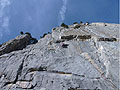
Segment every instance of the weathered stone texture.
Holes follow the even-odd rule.
[[[28,45],[27,47],[22,50],[16,51],[6,54],[0,56],[0,90],[118,90],[118,89],[120,85],[118,84],[119,78],[119,32],[119,27],[120,25],[116,24],[100,24],[99,23],[95,24],[83,25],[82,27],[74,29],[75,25],[69,25],[69,28],[60,27],[56,27],[52,32],[52,34],[48,34],[43,38],[38,41],[38,43],[32,45]],[[110,41],[98,40],[101,38],[114,38],[117,40],[108,42]],[[64,48],[60,45],[64,44],[68,44],[68,48]],[[60,37],[65,37],[63,38]]]

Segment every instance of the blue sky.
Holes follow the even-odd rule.
[[[20,31],[29,32],[35,37],[38,39],[39,39],[41,35],[45,33],[50,32],[52,28],[57,26],[61,23],[64,22],[67,24],[72,24],[72,23],[77,21],[78,22],[82,21],[85,22],[99,22],[114,23],[118,23],[119,17],[119,0],[1,0],[0,5],[0,43],[2,43],[11,39],[17,36],[17,34],[18,36]]]

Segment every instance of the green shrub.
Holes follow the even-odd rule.
[[[51,32],[48,32],[48,34],[51,34]]]
[[[38,42],[39,41],[35,38],[31,38],[30,43],[30,44],[34,44]]]
[[[43,38],[41,35],[40,38]]]
[[[22,30],[20,33],[22,36],[24,34]]]
[[[43,38],[48,34],[46,33],[44,33],[43,36]]]
[[[31,36],[31,33],[27,32],[24,34],[27,34]]]
[[[53,28],[54,31],[56,28]]]
[[[67,25],[63,23],[62,22],[61,27],[68,28],[69,28],[68,25]]]
[[[81,24],[84,22],[80,21],[80,25]]]
[[[44,38],[47,34],[51,34],[51,32],[47,32],[49,33],[44,33],[42,37],[41,35],[40,38]]]
[[[78,22],[74,22],[73,24],[78,24]]]
[[[87,21],[85,25],[89,25],[89,21],[88,23]]]

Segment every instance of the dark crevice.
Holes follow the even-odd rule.
[[[4,87],[8,85],[9,84],[15,84],[12,82],[4,82],[6,83],[2,86]]]
[[[109,41],[110,42],[117,41],[117,39],[115,38],[99,38],[98,41]]]
[[[70,35],[68,36],[61,36],[61,39],[69,41],[69,40],[78,39],[82,40],[91,39],[91,35]]]
[[[72,75],[76,76],[85,77],[84,75],[73,74],[73,73],[68,72],[56,71],[48,71],[50,72],[59,74]]]
[[[58,40],[54,43],[58,43],[63,42],[66,40]]]
[[[68,48],[69,44],[64,44],[63,42],[62,47],[64,48]]]
[[[29,88],[29,89],[34,89],[37,86],[37,83],[33,86],[32,84],[31,88]],[[28,89],[28,88],[27,89]]]
[[[77,35],[71,35],[67,36],[61,36],[61,39],[70,40],[74,40],[72,39],[76,38]]]
[[[29,72],[40,71],[47,71],[47,67],[40,67],[38,68],[31,68],[27,71]]]
[[[97,89],[97,87],[94,89],[86,89],[74,88],[70,88],[67,90],[100,90],[102,89]]]
[[[33,79],[29,80],[18,80],[16,81],[25,82],[31,82],[32,80]]]
[[[81,75],[75,74],[69,72],[65,72],[52,70],[47,70],[47,67],[41,67],[37,68],[31,68],[28,70],[28,74],[29,72],[40,71],[44,71],[52,73],[60,74],[71,75],[83,77],[85,77],[85,75]]]
[[[71,75],[77,76],[86,77],[83,75],[74,74],[69,72],[56,71],[52,70],[54,71],[48,71],[48,72],[60,74]]]
[[[20,77],[22,72],[24,61],[27,57],[28,58],[29,55],[25,55],[22,61],[22,62],[19,67],[17,71],[17,74],[15,79],[13,83],[15,84],[18,80],[20,74]]]
[[[2,45],[3,44],[0,44],[0,48]]]
[[[81,27],[85,27],[85,25],[84,25],[79,24],[75,26],[74,29],[79,29]]]
[[[7,58],[9,59],[16,54],[14,53]]]
[[[91,35],[80,35],[76,38],[79,39],[91,39]]]
[[[23,67],[24,61],[24,59],[18,69],[17,73],[16,78],[13,83],[15,84],[17,82],[19,75],[21,75]]]
[[[49,72],[61,74],[73,74],[68,72],[57,71],[51,70],[53,71],[47,71]]]

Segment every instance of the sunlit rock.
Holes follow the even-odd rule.
[[[53,29],[51,34],[44,35],[46,36],[42,38],[35,44],[29,45],[28,45],[22,50],[17,51],[13,51],[7,54],[1,55],[0,58],[0,90],[25,90],[23,89],[30,90],[28,89],[37,90],[118,90],[119,86],[119,39],[119,31],[120,25],[118,24],[106,24],[107,26],[104,25],[104,23],[96,23],[98,24],[80,25],[78,29],[77,27],[76,29],[74,25],[68,25],[69,28],[65,28],[60,26]],[[64,45],[68,45],[65,48]],[[9,47],[8,50],[10,49]]]

